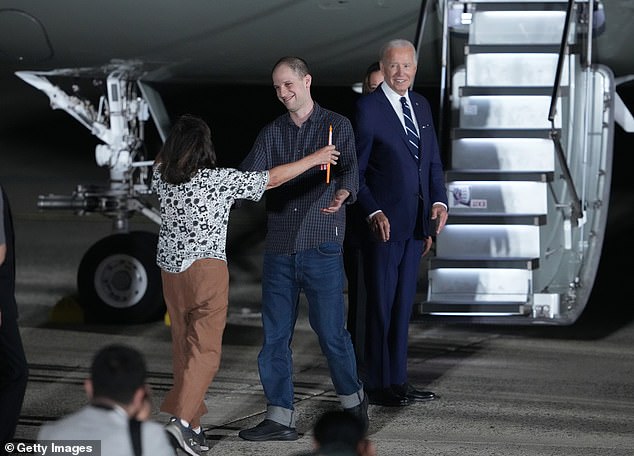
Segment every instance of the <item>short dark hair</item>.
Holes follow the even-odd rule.
[[[200,169],[211,168],[216,168],[216,156],[208,124],[202,119],[196,116],[188,114],[182,114],[171,129],[169,134],[156,160],[160,165],[159,169],[163,180],[170,184],[176,185],[188,182]]]
[[[93,398],[107,398],[122,404],[129,404],[132,400],[136,391],[145,385],[147,372],[146,365],[143,355],[134,348],[119,344],[113,344],[100,349],[93,358],[91,369],[91,379],[93,387]]]
[[[346,411],[340,410],[335,411],[328,411],[321,415],[314,427],[314,439],[321,449],[334,447],[351,449],[356,451],[358,444],[364,440],[365,436],[364,423],[356,416]]]
[[[310,74],[310,70],[306,61],[299,57],[291,56],[286,56],[279,59],[275,64],[271,72],[272,74],[280,65],[285,65],[292,69],[298,76],[303,77]]]

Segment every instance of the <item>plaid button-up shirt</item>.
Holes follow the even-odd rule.
[[[311,169],[281,186],[266,192],[267,230],[265,252],[275,254],[290,254],[317,247],[320,243],[332,241],[342,244],[345,232],[345,207],[333,214],[323,214],[320,209],[328,207],[338,189],[346,189],[351,193],[345,204],[355,202],[358,189],[358,171],[354,135],[349,119],[337,113],[324,109],[315,102],[313,112],[301,127],[296,126],[287,113],[279,117],[261,130],[250,153],[240,165],[240,169],[253,171],[269,169],[275,166],[298,160],[328,144],[329,126],[333,128],[333,143],[341,154],[337,166],[331,166],[330,184],[326,184],[326,172],[317,167]]]

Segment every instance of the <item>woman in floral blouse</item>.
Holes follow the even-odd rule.
[[[153,171],[152,188],[158,194],[162,222],[160,227],[156,262],[161,269],[164,297],[171,323],[174,384],[161,405],[161,411],[172,414],[166,429],[185,452],[193,456],[209,449],[202,431],[200,419],[207,411],[204,400],[206,392],[219,368],[223,333],[227,317],[229,277],[225,249],[230,208],[237,199],[260,200],[265,190],[279,186],[315,166],[337,163],[339,153],[334,146],[326,146],[294,162],[274,167],[266,171],[240,171],[235,169],[218,167],[209,127],[201,118],[184,114],[174,125],[159,154]]]

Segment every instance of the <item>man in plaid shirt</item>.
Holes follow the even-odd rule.
[[[305,61],[297,57],[284,57],[275,64],[272,73],[273,84],[277,97],[289,111],[262,128],[251,151],[239,167],[243,170],[262,170],[298,159],[323,147],[330,139],[340,153],[338,165],[327,171],[317,167],[269,192],[266,197],[267,226],[262,285],[262,315],[264,342],[258,358],[259,374],[267,400],[266,418],[255,427],[239,431],[240,438],[255,441],[278,440],[294,440],[298,438],[293,400],[294,393],[291,343],[298,312],[300,292],[304,292],[308,302],[309,322],[319,338],[320,347],[328,362],[334,387],[343,408],[362,419],[367,430],[367,399],[357,372],[355,354],[350,335],[345,328],[344,278],[342,252],[345,229],[345,205],[354,202],[358,188],[358,171],[353,130],[350,122],[346,117],[323,108],[313,101],[310,92],[312,77]]]

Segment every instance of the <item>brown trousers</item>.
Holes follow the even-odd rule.
[[[229,277],[226,261],[214,259],[202,259],[196,261],[187,269],[180,273],[172,273],[161,271],[164,297],[171,322],[173,369],[174,384],[172,388],[165,397],[160,410],[190,422],[193,428],[199,426],[201,417],[208,412],[204,401],[205,395],[219,368],[221,356],[222,338],[227,316]]]

